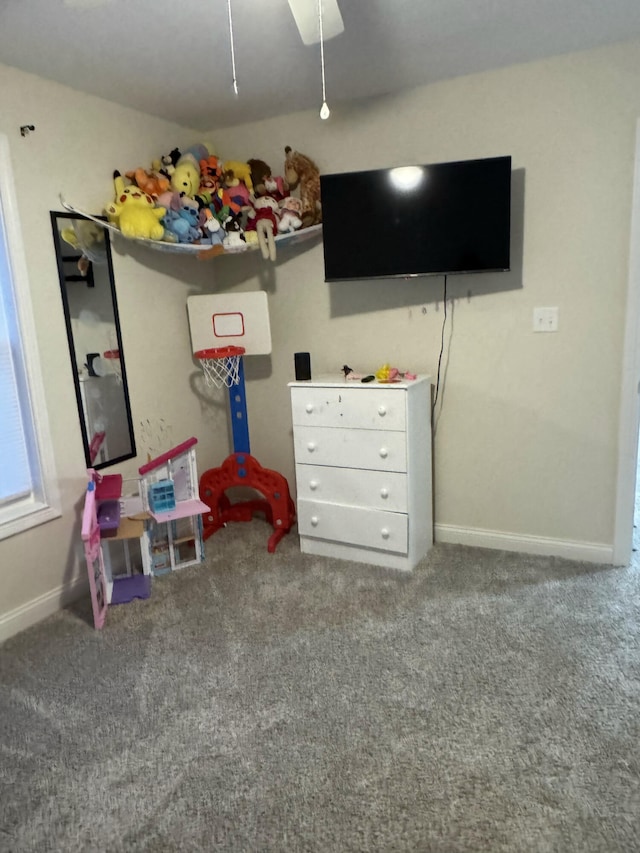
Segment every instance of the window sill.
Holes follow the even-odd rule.
[[[0,513],[0,541],[60,517],[63,513],[56,507],[41,503],[33,502],[29,510],[22,504],[12,509],[7,508]]]

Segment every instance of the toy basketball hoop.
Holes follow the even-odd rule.
[[[109,360],[113,368],[113,373],[115,374],[117,382],[120,384],[122,383],[122,377],[120,357],[120,353],[119,349],[113,349],[103,352],[103,358]]]
[[[240,375],[240,360],[245,351],[245,347],[233,346],[203,349],[195,352],[194,356],[200,360],[206,381],[209,386],[214,385],[219,388],[225,386],[229,388],[239,383]]]

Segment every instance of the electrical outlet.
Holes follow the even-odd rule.
[[[536,307],[533,311],[533,332],[556,332],[558,329],[558,307]]]

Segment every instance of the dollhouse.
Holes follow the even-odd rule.
[[[208,506],[198,498],[198,478],[195,455],[196,438],[192,438],[139,468],[140,494],[143,510],[147,517],[144,533],[143,559],[149,572],[156,575],[191,565],[202,561],[204,557],[202,534],[202,513],[208,510]]]
[[[88,470],[89,479],[85,498],[81,532],[89,577],[94,623],[96,629],[103,628],[108,606],[150,597],[152,577],[202,562],[204,555],[201,514],[209,509],[198,497],[198,479],[195,454],[197,439],[191,438],[140,467],[137,494],[123,497],[123,480],[121,475],[102,475],[93,469]]]

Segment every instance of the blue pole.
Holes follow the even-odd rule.
[[[239,360],[239,379],[238,384],[229,387],[229,397],[231,424],[234,452],[250,454],[250,447],[247,412],[243,359],[242,355]]]

